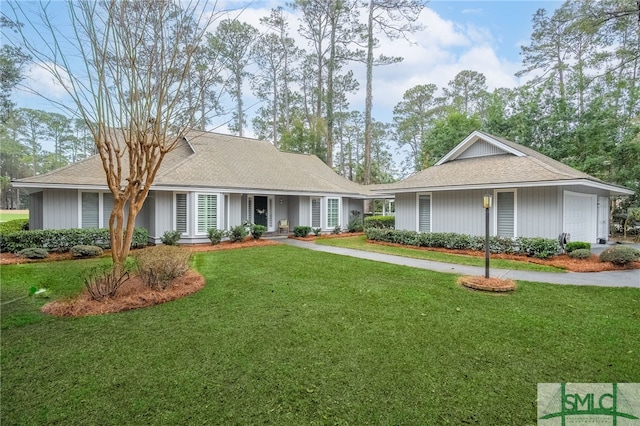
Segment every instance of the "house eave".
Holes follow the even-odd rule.
[[[380,195],[389,194],[421,192],[455,191],[462,190],[485,189],[490,188],[495,189],[540,187],[551,186],[564,186],[579,185],[610,191],[611,195],[633,195],[634,191],[624,187],[583,179],[574,179],[572,180],[538,181],[534,182],[515,182],[493,183],[474,184],[443,186],[428,186],[405,188],[391,188],[377,191]]]
[[[450,161],[454,160],[470,146],[481,139],[499,148],[507,153],[520,157],[527,156],[524,153],[505,144],[500,141],[478,131],[474,131],[454,148],[436,163],[435,166],[438,166]]]
[[[258,195],[272,195],[313,196],[338,196],[359,199],[371,199],[375,198],[376,194],[369,195],[346,192],[316,191],[269,189],[263,189],[240,187],[216,187],[202,186],[174,185],[152,185],[150,190],[161,191],[184,192],[208,192],[231,193],[246,193]],[[66,189],[88,191],[110,191],[106,185],[91,185],[69,184],[46,183],[26,182],[16,181],[12,183],[15,187],[24,188],[29,192],[35,192],[46,189]]]

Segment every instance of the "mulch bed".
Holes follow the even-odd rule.
[[[552,257],[548,259],[542,259],[520,255],[508,254],[491,254],[491,259],[504,259],[513,260],[557,267],[572,272],[593,272],[612,271],[634,269],[640,269],[640,262],[633,262],[627,265],[622,266],[607,262],[601,262],[598,256],[594,255],[587,259],[574,259],[565,254]],[[414,249],[428,251],[436,251],[451,254],[455,254],[472,256],[484,258],[484,252],[473,250],[464,250],[422,247],[409,246],[395,243],[379,242],[369,241],[370,244],[376,244]]]
[[[173,280],[165,290],[160,291],[152,289],[145,284],[141,278],[133,277],[126,281],[118,290],[115,296],[101,301],[93,301],[85,289],[78,297],[72,299],[51,301],[40,308],[43,313],[56,316],[71,316],[75,317],[113,313],[152,306],[181,298],[192,294],[204,288],[205,280],[203,276],[194,271],[190,271],[183,276]]]
[[[476,276],[463,276],[458,279],[458,283],[463,286],[475,290],[493,292],[502,293],[514,291],[516,287],[515,281],[496,278],[488,278]]]

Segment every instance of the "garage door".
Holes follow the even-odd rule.
[[[571,241],[580,241],[594,243],[596,242],[597,221],[597,196],[593,195],[583,194],[565,191],[564,196],[563,225],[563,232],[569,233],[571,237]]]

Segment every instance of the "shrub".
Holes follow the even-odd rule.
[[[516,239],[516,243],[518,246],[518,252],[522,254],[526,254],[530,256],[544,259],[558,254],[560,249],[558,241],[554,239],[534,238],[520,237]]]
[[[357,210],[352,210],[350,213],[350,219],[348,223],[347,228],[348,232],[352,233],[357,232],[362,232],[364,228],[363,222],[362,221],[360,217],[361,213]]]
[[[181,238],[182,232],[178,230],[173,230],[175,231],[166,231],[161,238],[162,243],[166,245],[170,245],[174,246],[178,244],[179,239]]]
[[[49,254],[47,250],[40,248],[30,247],[32,248],[27,248],[20,250],[17,254],[18,256],[23,257],[30,259],[41,259],[46,258]]]
[[[20,231],[29,230],[29,219],[15,219],[4,222],[0,222],[0,234],[6,234]]]
[[[293,231],[295,237],[307,237],[308,235],[311,231],[311,227],[307,226],[296,226]]]
[[[50,251],[65,252],[69,251],[74,245],[94,245],[106,249],[110,248],[110,238],[109,229],[105,228],[98,229],[71,229],[49,230],[33,230],[16,232],[4,235],[0,240],[0,251],[7,252],[17,252],[25,248],[34,247],[39,247],[44,248]],[[148,235],[147,230],[143,228],[135,228],[131,244],[131,248],[137,248],[147,246]]]
[[[312,232],[313,232],[315,236],[319,236],[321,232],[321,228],[317,227],[319,228],[312,228]]]
[[[395,227],[395,216],[370,216],[365,218],[364,224],[364,228],[394,229]]]
[[[260,239],[267,230],[266,226],[255,224],[251,226],[251,235],[252,235],[254,239]]]
[[[74,257],[93,257],[100,256],[103,251],[101,247],[90,245],[76,245],[71,248],[71,252]]]
[[[336,235],[341,234],[342,230],[341,226],[339,225],[337,225],[333,228],[332,233],[332,234]]]
[[[591,244],[587,242],[575,241],[577,242],[570,242],[565,245],[565,252],[570,253],[576,250],[583,249],[590,250],[591,248]]]
[[[188,271],[191,254],[188,250],[177,246],[160,246],[152,247],[137,253],[134,255],[137,263],[137,272],[149,287],[159,289],[166,289],[169,283],[174,279],[183,275]]]
[[[104,269],[104,267],[98,267],[91,269],[84,279],[84,283],[87,290],[92,299],[100,301],[107,297],[113,297],[117,291],[129,278],[129,273],[125,271],[122,275],[118,276],[112,268]]]
[[[241,242],[243,241],[246,236],[247,238],[248,232],[246,226],[242,225],[237,225],[239,226],[235,226],[231,227],[227,234],[231,242]]]
[[[210,228],[209,230],[208,228],[208,237],[212,244],[212,245],[216,245],[220,243],[225,235],[225,231],[214,228]]]
[[[600,260],[604,262],[609,262],[613,263],[617,265],[625,265],[632,262],[640,260],[640,251],[632,247],[626,246],[614,246],[603,251],[600,255]]]
[[[572,251],[568,253],[568,256],[572,258],[579,259],[587,259],[591,257],[591,251],[588,249],[580,248]]]
[[[413,231],[395,230],[375,228],[365,228],[365,235],[371,240],[426,247],[444,248],[468,250],[483,250],[485,243],[484,237],[452,233],[420,233]],[[490,253],[518,253],[543,258],[557,254],[559,248],[558,243],[555,239],[527,238],[522,237],[515,239],[494,236],[489,239]]]

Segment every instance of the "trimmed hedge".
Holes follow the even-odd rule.
[[[587,242],[576,241],[574,242],[570,242],[565,245],[565,249],[567,253],[570,253],[576,250],[583,249],[590,250],[591,248],[591,244]]]
[[[102,255],[103,251],[102,248],[96,246],[90,245],[76,245],[71,248],[71,252],[74,257],[94,257]]]
[[[48,257],[48,251],[44,249],[38,248],[25,248],[27,249],[20,250],[17,254],[18,256],[30,259],[43,259],[47,257]]]
[[[612,247],[605,250],[600,254],[600,260],[604,262],[609,262],[613,263],[617,265],[625,265],[635,261],[640,261],[640,251],[632,247],[628,246],[621,245]]]
[[[311,231],[311,227],[307,226],[295,226],[293,230],[295,238],[296,237],[307,237],[308,235]]]
[[[367,216],[364,221],[364,228],[391,229],[395,229],[395,216]]]
[[[15,219],[4,222],[0,222],[0,234],[7,234],[22,231],[29,230],[29,219]]]
[[[568,253],[568,256],[572,258],[579,259],[587,259],[591,257],[591,251],[587,249],[581,248],[580,249],[576,249]]]
[[[0,251],[5,252],[17,252],[26,248],[36,247],[45,249],[49,251],[64,252],[68,252],[73,246],[82,245],[91,245],[106,249],[110,249],[110,238],[109,229],[105,228],[98,229],[72,229],[50,230],[39,230],[21,231],[4,235],[0,235]],[[135,228],[131,244],[132,248],[143,247],[147,245],[148,233],[146,229],[142,228]]]
[[[435,233],[385,229],[367,228],[365,234],[369,240],[386,242],[423,247],[429,247],[468,250],[484,250],[485,237],[451,233]],[[558,254],[560,248],[557,240],[553,239],[519,237],[515,239],[493,236],[489,240],[489,249],[491,253],[522,254],[543,259]]]

